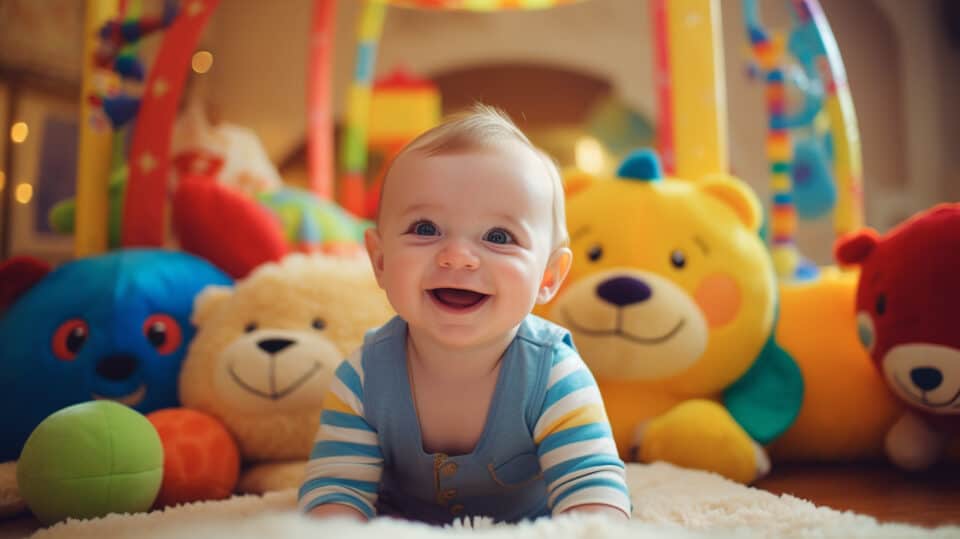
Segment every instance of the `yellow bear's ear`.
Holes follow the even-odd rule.
[[[752,231],[758,231],[762,223],[762,212],[760,203],[751,189],[746,184],[731,176],[718,174],[708,176],[695,183],[697,188],[719,200],[732,209],[744,225]]]
[[[232,297],[234,288],[230,287],[212,285],[204,288],[196,297],[194,301],[194,307],[191,319],[192,324],[198,327],[206,322],[211,314],[217,307]]]
[[[594,176],[580,169],[573,167],[563,169],[562,173],[564,193],[567,198],[575,194],[584,190],[593,184],[597,180]]]

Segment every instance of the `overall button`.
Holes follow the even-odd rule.
[[[443,465],[440,469],[441,474],[445,477],[450,477],[454,475],[457,471],[458,467],[456,463],[452,462],[448,462]]]
[[[446,490],[442,492],[442,498],[447,501],[452,500],[457,494],[457,490],[452,488]]]
[[[464,509],[464,505],[460,504],[454,504],[450,509],[450,511],[452,515],[457,516],[463,513]]]

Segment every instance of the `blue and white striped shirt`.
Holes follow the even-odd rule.
[[[595,380],[574,348],[568,332],[532,315],[525,320],[505,355],[483,435],[471,455],[424,454],[405,364],[406,325],[399,317],[368,336],[363,347],[340,365],[326,397],[319,430],[299,496],[300,509],[306,512],[321,504],[334,503],[350,505],[371,518],[379,511],[431,522],[445,522],[462,515],[487,515],[506,522],[559,513],[579,505],[602,504],[619,508],[629,515],[631,507],[623,469]]]

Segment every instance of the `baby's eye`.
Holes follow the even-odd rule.
[[[491,243],[503,245],[514,243],[516,243],[511,233],[501,228],[494,228],[487,232],[484,237],[484,240]]]
[[[411,233],[420,236],[434,236],[439,235],[439,229],[435,224],[427,220],[420,220],[415,222],[408,228],[407,233]]]

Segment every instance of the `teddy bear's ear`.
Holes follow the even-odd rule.
[[[592,185],[597,180],[594,176],[582,170],[575,168],[569,168],[562,171],[563,184],[565,197],[569,197],[586,189]]]
[[[707,176],[694,184],[705,193],[719,200],[732,209],[743,224],[751,231],[759,231],[762,221],[762,215],[761,206],[755,195],[749,187],[741,181],[731,176],[718,174]]]
[[[32,257],[20,256],[11,258],[0,265],[0,313],[4,312],[10,306],[24,293],[44,278],[51,270],[50,265],[43,261]]]
[[[837,240],[834,246],[834,257],[841,265],[857,265],[863,263],[869,256],[877,245],[879,240],[879,236],[875,230],[867,228],[859,231],[846,234]]]
[[[206,287],[196,296],[191,321],[195,326],[200,326],[205,323],[214,310],[233,295],[233,288],[222,286],[211,285]]]

